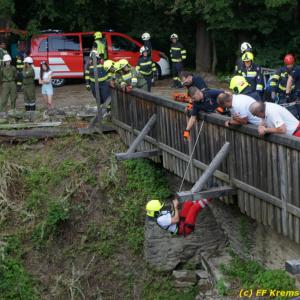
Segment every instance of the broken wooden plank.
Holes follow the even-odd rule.
[[[149,132],[152,128],[155,123],[157,118],[156,114],[153,114],[142,130],[138,135],[134,141],[132,143],[127,151],[127,153],[134,153],[137,148],[144,138]]]
[[[198,200],[202,198],[218,198],[224,196],[230,196],[236,194],[236,189],[233,188],[229,186],[218,186],[220,187],[215,187],[210,189],[199,192],[196,192],[192,193],[191,191],[187,191],[179,192],[176,194],[179,201],[179,202],[183,202],[188,200],[192,200],[193,201]]]
[[[2,129],[6,130],[13,129],[20,129],[33,128],[50,127],[56,127],[61,125],[63,123],[61,122],[40,122],[38,123],[22,123],[4,124],[0,124],[0,130]]]
[[[125,160],[143,158],[147,158],[155,156],[159,156],[162,153],[160,149],[150,149],[152,150],[147,150],[139,152],[129,153],[120,153],[116,154],[116,159],[119,160]]]

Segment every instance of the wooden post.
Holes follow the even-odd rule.
[[[141,152],[127,153],[120,153],[116,154],[116,159],[119,160],[140,159],[138,158],[147,158],[161,155],[162,151],[159,149],[149,149],[151,150],[139,151]]]
[[[126,153],[134,153],[137,148],[144,138],[149,132],[152,128],[155,123],[157,118],[156,115],[157,114],[153,114],[142,130],[138,135],[134,141],[132,143]]]
[[[288,236],[288,227],[287,223],[288,223],[287,209],[288,195],[287,176],[288,172],[287,171],[287,154],[285,149],[281,146],[280,145],[278,150],[279,158],[279,162],[280,182],[280,189],[282,204],[281,216],[282,220],[282,231],[284,236]]]
[[[94,74],[95,86],[95,90],[97,109],[97,115],[91,122],[90,126],[93,127],[97,124],[100,130],[102,129],[101,126],[102,116],[101,103],[100,94],[98,77],[97,66],[97,58],[95,53],[93,52],[92,51],[93,70]]]
[[[208,166],[207,168],[199,179],[192,188],[191,191],[193,193],[201,191],[207,182],[220,165],[229,152],[229,146],[230,146],[229,142],[226,142]]]

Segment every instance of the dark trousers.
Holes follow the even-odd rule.
[[[152,82],[152,78],[154,77],[150,76],[144,76],[145,79],[147,83],[147,91],[150,92],[151,92]]]
[[[183,69],[183,65],[182,62],[172,62],[172,67],[173,83],[174,87],[182,87],[181,81],[179,75]]]
[[[105,81],[106,82],[99,83],[99,88],[100,100],[100,104],[103,104],[110,95],[109,83]],[[96,97],[96,93],[95,84],[92,84],[91,89],[92,93],[96,100],[97,101]]]

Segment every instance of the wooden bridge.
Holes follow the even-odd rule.
[[[130,145],[141,131],[150,118],[155,114],[155,124],[138,147],[138,150],[150,150],[157,155],[152,157],[153,161],[161,162],[165,168],[179,176],[183,177],[188,164],[190,154],[204,118],[203,127],[185,180],[195,183],[227,140],[230,144],[229,154],[214,174],[214,183],[222,186],[227,185],[235,188],[237,192],[235,196],[226,196],[224,201],[231,202],[236,201],[241,212],[261,223],[270,226],[278,232],[300,244],[300,139],[283,135],[270,135],[264,138],[258,137],[257,129],[251,125],[229,128],[224,127],[224,122],[228,118],[217,114],[204,114],[199,116],[199,121],[192,131],[192,140],[189,144],[183,140],[182,133],[186,126],[187,118],[184,112],[185,105],[174,101],[138,90],[133,91],[130,95],[117,90],[112,90],[112,119],[125,144]]]

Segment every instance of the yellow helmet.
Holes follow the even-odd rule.
[[[121,62],[117,61],[115,62],[114,63],[114,68],[116,72],[120,70],[120,63]]]
[[[161,200],[151,200],[147,203],[146,207],[147,215],[150,217],[155,217],[155,214],[161,210],[161,209],[164,205],[165,204],[159,201]]]
[[[114,65],[114,62],[111,60],[106,60],[103,65],[103,66],[105,70],[105,71],[109,71]]]
[[[231,79],[230,84],[230,89],[233,90],[234,93],[239,94],[248,86],[249,86],[249,84],[246,79],[242,76],[235,76]]]
[[[95,32],[94,34],[94,38],[97,39],[101,39],[102,37],[102,33],[100,32]]]
[[[124,59],[120,59],[122,60],[119,60],[119,70],[123,69],[125,66],[129,65],[129,64],[128,60]]]
[[[254,56],[253,53],[249,52],[247,52],[243,54],[242,57],[242,61],[252,61],[254,60]]]

